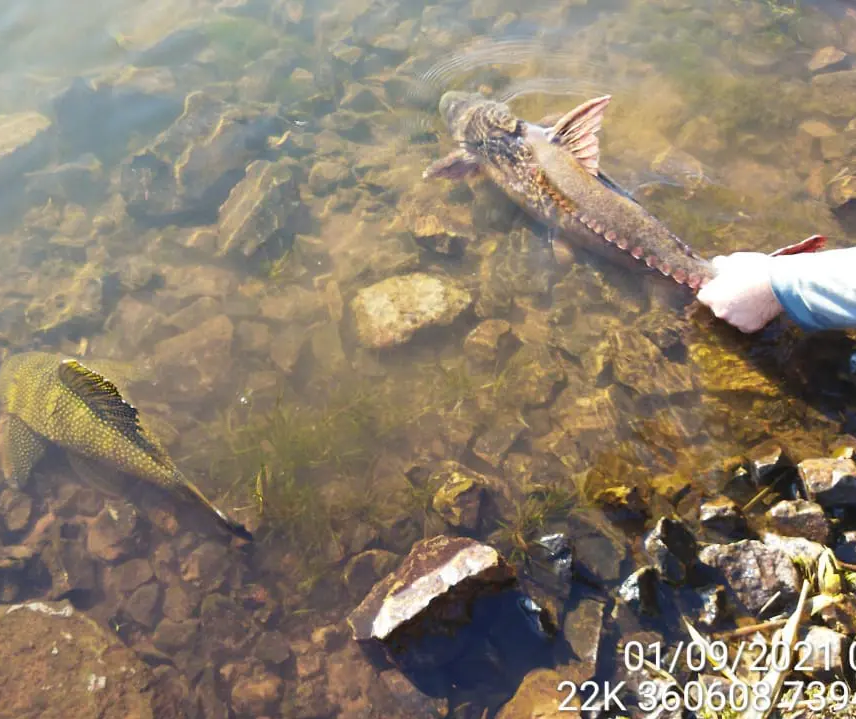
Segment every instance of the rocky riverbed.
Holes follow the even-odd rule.
[[[856,535],[853,335],[805,335],[783,321],[750,338],[721,326],[679,292],[555,243],[484,182],[422,182],[423,168],[452,149],[435,110],[441,91],[466,88],[511,101],[516,113],[534,121],[606,92],[614,96],[602,132],[602,166],[704,256],[741,249],[766,251],[817,232],[839,247],[853,243],[856,20],[846,4],[740,0],[605,3],[490,0],[305,2],[301,0],[149,0],[82,11],[54,2],[51,24],[21,4],[3,71],[0,164],[0,348],[4,357],[36,349],[92,363],[135,407],[181,469],[219,505],[255,532],[254,544],[229,541],[205,516],[142,483],[109,481],[53,446],[23,487],[0,487],[0,716],[66,716],[511,719],[563,715],[561,682],[625,682],[623,716],[646,716],[646,692],[754,678],[738,664],[729,678],[676,665],[628,671],[638,646],[652,663],[693,639],[683,618],[717,646],[768,645],[792,615],[807,580],[809,605],[794,634],[805,670],[786,679],[851,683]]]

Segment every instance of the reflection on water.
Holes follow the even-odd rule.
[[[201,518],[139,486],[128,502],[82,483],[60,452],[49,452],[24,492],[0,493],[5,544],[32,548],[0,570],[1,601],[67,596],[115,631],[154,671],[162,716],[400,717],[491,717],[523,676],[503,635],[459,649],[466,675],[427,671],[417,689],[396,670],[370,663],[350,639],[344,618],[418,540],[445,532],[486,539],[518,563],[562,622],[565,638],[603,620],[602,598],[640,562],[637,539],[646,522],[723,491],[718,462],[773,436],[788,442],[797,456],[825,450],[850,412],[849,340],[844,336],[811,340],[780,324],[748,340],[689,310],[681,292],[579,253],[568,266],[554,262],[545,233],[484,182],[423,182],[422,169],[452,148],[435,111],[442,91],[476,90],[507,102],[531,122],[608,91],[613,97],[602,134],[602,167],[701,254],[772,249],[818,232],[840,247],[853,242],[856,18],[849,3],[793,4],[776,0],[557,2],[369,0],[185,0],[76,4],[11,0],[0,13],[0,228],[0,340],[6,355],[36,349],[115,363],[115,375],[183,470],[258,536],[253,548],[232,548]],[[595,570],[567,602],[529,576],[536,537],[568,529],[568,511],[595,528],[604,512],[621,520],[597,534]],[[556,663],[567,673],[582,660],[539,647],[522,669]],[[619,621],[591,640],[606,645],[628,629]],[[406,306],[399,318],[376,314],[390,297]],[[478,512],[459,503],[480,486]]]

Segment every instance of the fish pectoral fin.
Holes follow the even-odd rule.
[[[814,235],[796,243],[780,248],[769,254],[770,257],[799,254],[804,253],[812,253],[822,250],[826,243],[826,237],[821,235]]]
[[[460,179],[477,174],[481,170],[477,157],[467,150],[462,148],[455,151],[429,165],[423,173],[423,179],[430,179],[441,178],[448,179]]]
[[[33,469],[46,452],[48,444],[46,440],[35,432],[20,418],[11,414],[6,414],[0,420],[0,467],[7,482],[20,489],[27,483]]]
[[[607,95],[586,102],[573,109],[558,120],[549,132],[551,141],[560,145],[569,151],[578,162],[591,174],[597,176],[599,169],[599,142],[597,134],[601,128],[604,112],[611,98]]]
[[[111,497],[123,497],[120,472],[91,459],[73,453],[68,451],[68,462],[74,472],[80,480],[98,492]]]

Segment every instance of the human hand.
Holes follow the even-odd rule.
[[[770,263],[776,259],[762,253],[738,252],[728,256],[718,256],[711,260],[718,274],[698,292],[698,300],[710,309],[716,317],[724,320],[746,334],[758,331],[784,310],[773,292],[770,277]]]

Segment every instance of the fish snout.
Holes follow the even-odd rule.
[[[455,131],[463,114],[472,104],[472,95],[468,93],[455,91],[450,91],[443,94],[439,103],[439,111],[451,133],[455,135]]]

